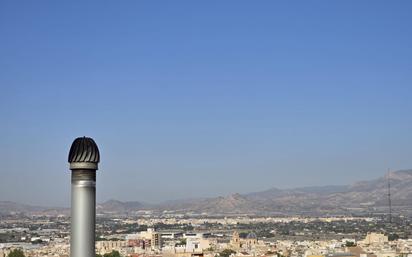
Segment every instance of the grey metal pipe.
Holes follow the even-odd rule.
[[[71,182],[71,223],[70,246],[70,257],[95,257],[95,228],[96,206],[96,172],[100,158],[99,149],[92,138],[81,137],[74,140],[70,149],[68,160],[72,171]]]
[[[71,190],[71,228],[70,257],[95,257],[95,221],[96,187],[96,170],[72,170]]]

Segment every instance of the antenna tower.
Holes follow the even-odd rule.
[[[391,193],[390,176],[390,169],[388,169],[387,179],[388,193],[388,199],[389,215],[389,223],[392,223],[392,208],[391,197]]]

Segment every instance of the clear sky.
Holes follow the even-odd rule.
[[[291,187],[350,183],[383,175],[387,168],[400,169],[412,168],[412,1],[104,1],[6,1],[0,3],[0,199],[43,205],[68,205],[70,185],[67,156],[71,142],[78,136],[92,136],[99,145],[102,157],[98,178],[98,201],[111,199],[157,202],[170,199],[223,195],[263,190],[273,187],[286,188]]]

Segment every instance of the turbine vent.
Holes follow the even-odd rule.
[[[93,139],[88,137],[79,137],[74,140],[72,144],[69,152],[68,161],[70,163],[99,163],[100,159],[100,154],[97,145]]]

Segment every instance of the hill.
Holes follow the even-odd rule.
[[[184,199],[164,202],[160,204],[149,204],[136,201],[123,202],[116,200],[110,200],[103,203],[97,204],[97,213],[104,214],[112,214],[135,215],[142,211],[148,211],[162,213],[166,211],[185,214],[218,215],[237,215],[241,214],[264,215],[289,215],[293,214],[310,215],[335,215],[358,214],[385,214],[388,210],[388,174],[376,179],[357,182],[351,185],[308,187],[285,189],[272,188],[264,191],[241,194],[237,193],[226,196],[211,198]],[[391,193],[392,204],[394,212],[412,215],[412,170],[401,170],[390,173]],[[68,213],[68,209],[58,208],[53,209],[27,205],[4,201],[0,202],[0,214],[14,213],[31,213],[35,212],[54,213]]]

